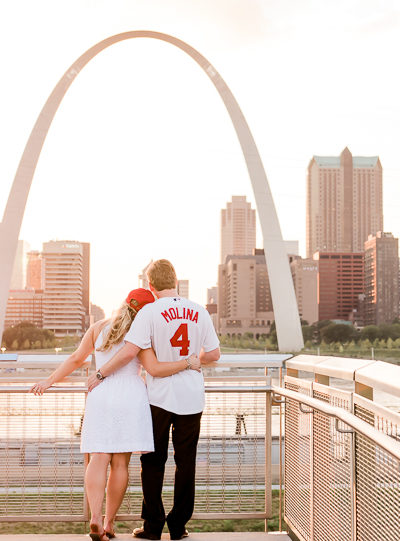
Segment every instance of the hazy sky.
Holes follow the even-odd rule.
[[[104,38],[124,31],[144,29],[169,33],[191,44],[214,65],[231,89],[245,115],[259,149],[272,190],[285,239],[299,239],[302,255],[305,250],[305,172],[312,154],[337,155],[348,145],[353,155],[380,155],[384,173],[384,229],[400,236],[399,203],[400,159],[399,155],[400,97],[400,3],[396,0],[55,0],[0,0],[0,40],[2,67],[0,94],[0,193],[3,210],[25,142],[45,101],[64,71],[87,49]],[[248,175],[230,119],[214,87],[197,64],[177,48],[156,40],[136,39],[117,44],[99,54],[77,77],[62,103],[52,124],[34,177],[20,237],[39,250],[43,241],[59,238],[92,242],[91,299],[110,313],[137,284],[137,275],[151,258],[167,257],[175,264],[180,278],[189,278],[192,299],[204,304],[207,288],[216,283],[219,258],[219,211],[233,195],[245,195],[254,202]]]

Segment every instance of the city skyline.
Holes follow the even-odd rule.
[[[237,2],[234,9],[228,11],[226,2],[180,3],[179,16],[170,16],[159,2],[106,3],[94,8],[92,3],[60,4],[64,24],[55,16],[51,25],[44,22],[40,12],[53,13],[51,3],[40,1],[33,6],[20,1],[8,7],[1,23],[3,46],[14,53],[5,59],[4,68],[9,75],[1,91],[2,141],[5,154],[0,165],[2,184],[0,190],[4,203],[30,129],[43,102],[62,73],[81,51],[108,35],[125,30],[141,28],[170,32],[187,41],[213,62],[232,89],[249,122],[266,169],[285,238],[299,238],[302,256],[305,252],[305,194],[307,162],[312,155],[336,155],[347,145],[355,155],[379,155],[383,165],[384,230],[400,236],[397,214],[398,189],[396,183],[399,176],[395,131],[400,112],[397,100],[400,79],[391,66],[399,34],[399,12],[369,1],[361,10],[361,2],[335,2],[319,11],[317,3],[293,2],[288,14],[276,1],[266,4]],[[137,275],[148,260],[166,256],[176,265],[178,276],[190,278],[192,299],[205,305],[206,288],[216,281],[216,267],[220,246],[215,240],[220,210],[232,194],[243,194],[255,206],[250,183],[227,115],[199,71],[176,52],[144,40],[140,43],[126,44],[98,59],[73,89],[57,115],[41,157],[20,238],[28,241],[34,250],[44,238],[79,238],[92,244],[92,301],[104,307],[108,316],[135,284]],[[380,67],[377,80],[366,76],[372,65]],[[68,26],[78,20],[73,43],[69,37]],[[160,202],[173,198],[174,209],[162,209]],[[293,84],[307,76],[307,84],[293,91]],[[12,32],[21,23],[22,41]],[[25,23],[18,15],[22,8],[27,15]],[[192,226],[182,228],[182,215]],[[25,81],[30,80],[28,96]],[[316,52],[315,39],[321,44]],[[331,39],[339,34],[341,41]]]

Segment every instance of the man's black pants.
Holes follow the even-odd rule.
[[[172,538],[178,538],[183,534],[187,521],[191,518],[194,506],[195,490],[195,471],[197,446],[200,430],[200,422],[202,413],[187,415],[179,415],[151,405],[155,451],[141,456],[142,469],[141,473],[143,494],[142,515],[144,522],[144,530],[148,533],[160,536],[166,520]],[[162,490],[165,466],[168,455],[169,432],[172,424],[172,438],[174,449],[174,459],[176,464],[173,507],[166,518],[162,498]]]

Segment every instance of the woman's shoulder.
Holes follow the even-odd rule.
[[[93,338],[93,342],[95,343],[102,330],[109,324],[110,320],[111,319],[102,319],[92,324],[89,329],[92,333]]]

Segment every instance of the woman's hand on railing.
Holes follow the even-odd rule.
[[[47,380],[43,380],[43,381],[38,382],[32,386],[29,392],[31,392],[36,395],[39,396],[43,394],[51,385]]]

